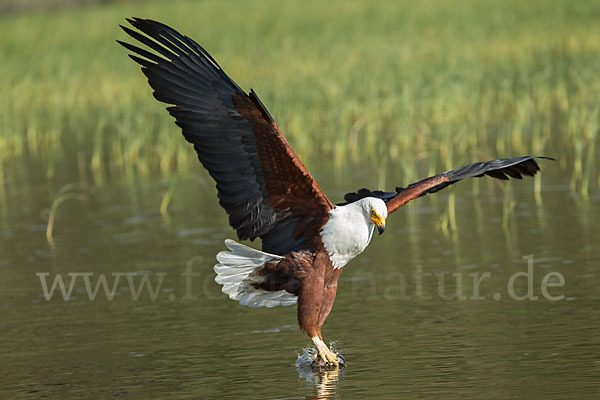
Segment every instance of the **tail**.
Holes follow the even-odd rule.
[[[254,281],[250,275],[258,268],[273,260],[283,259],[281,256],[267,253],[248,247],[227,238],[224,243],[230,251],[222,251],[217,254],[217,259],[219,263],[214,266],[214,270],[217,274],[215,279],[217,283],[223,285],[222,292],[228,294],[231,299],[238,301],[242,304],[255,308],[262,307],[272,307],[281,305],[285,306],[294,304],[298,301],[296,296],[284,290],[274,291],[267,291],[262,289],[258,289],[253,286]]]

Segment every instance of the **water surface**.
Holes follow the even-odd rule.
[[[128,398],[417,398],[426,397],[594,399],[600,395],[600,329],[598,285],[600,193],[593,193],[586,199],[571,193],[556,164],[544,163],[541,196],[534,196],[532,179],[513,183],[508,195],[497,182],[481,181],[476,195],[470,183],[461,183],[434,196],[421,199],[390,217],[385,235],[375,237],[368,250],[344,269],[333,311],[322,332],[346,358],[348,366],[341,372],[317,373],[295,368],[296,358],[311,342],[297,327],[295,306],[270,309],[249,309],[229,300],[214,281],[212,267],[225,239],[234,237],[224,212],[218,207],[212,183],[201,173],[177,177],[167,214],[159,213],[160,199],[170,182],[140,181],[134,184],[117,181],[94,187],[83,200],[69,199],[59,207],[52,247],[45,239],[46,210],[61,184],[52,184],[32,170],[10,173],[0,193],[0,291],[2,320],[0,342],[0,392],[3,398],[47,397]],[[92,288],[102,273],[111,286],[117,273],[122,275],[110,302],[102,289],[91,302],[81,275],[77,277],[69,300],[64,300],[58,288],[50,301],[45,299],[39,274],[44,273],[49,286],[60,273],[69,289],[70,273],[88,273]],[[345,190],[369,184],[371,171],[356,168],[336,175],[316,167],[318,180],[333,200],[338,202]],[[507,286],[513,274],[527,272],[527,256],[533,256],[531,300],[512,299]],[[128,279],[138,286],[145,276],[155,290],[162,275],[162,281],[154,299],[145,287],[134,301]],[[514,278],[514,297],[527,295],[527,277]],[[552,272],[547,289],[546,298],[541,289],[544,277]],[[488,273],[476,293],[474,279]],[[456,292],[459,278],[461,299],[451,298]],[[448,202],[454,203],[455,216],[448,212]]]

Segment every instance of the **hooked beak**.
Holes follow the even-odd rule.
[[[380,224],[382,225],[377,225],[376,224],[379,235],[383,234],[383,233],[385,230],[385,224]]]

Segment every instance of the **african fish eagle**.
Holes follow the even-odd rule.
[[[321,329],[334,303],[338,279],[345,265],[364,250],[371,240],[375,228],[380,235],[384,232],[387,216],[410,201],[429,193],[434,193],[462,179],[486,175],[503,180],[532,176],[540,169],[535,158],[547,158],[528,156],[480,162],[430,177],[391,192],[363,190],[346,194],[344,203],[335,205],[325,195],[284,137],[279,127],[252,89],[248,95],[228,76],[214,59],[196,42],[164,24],[146,19],[132,18],[127,21],[143,33],[121,26],[126,33],[152,50],[148,51],[125,42],[117,41],[134,54],[128,55],[142,67],[157,100],[172,105],[167,108],[188,142],[192,143],[200,161],[215,181],[220,204],[229,216],[229,223],[235,229],[240,240],[262,238],[262,252],[230,240],[224,241],[229,250],[217,254],[216,280],[229,297],[251,307],[268,307],[297,304],[299,324],[316,345],[318,362],[337,368],[339,359],[322,340]]]

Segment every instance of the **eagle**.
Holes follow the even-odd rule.
[[[329,200],[287,141],[276,122],[253,90],[247,93],[232,80],[206,50],[193,40],[162,23],[147,19],[131,18],[127,20],[136,30],[120,25],[123,30],[149,50],[118,40],[120,44],[130,51],[129,57],[140,65],[158,101],[171,105],[167,109],[181,129],[185,139],[192,144],[201,163],[215,181],[219,202],[229,216],[229,223],[236,232],[239,240],[262,239],[262,251],[248,247],[233,240],[224,241],[228,250],[217,253],[216,281],[230,298],[250,307],[271,307],[297,304],[298,324],[316,345],[315,364],[338,368],[344,361],[323,342],[321,329],[333,306],[339,278],[346,264],[365,250],[376,230],[380,235],[384,232],[388,216],[412,200],[433,193],[466,178],[487,176],[504,180],[535,175],[539,168],[536,158],[549,158],[526,156],[479,162],[433,176],[389,192],[362,189],[345,195],[343,203],[335,204]]]

